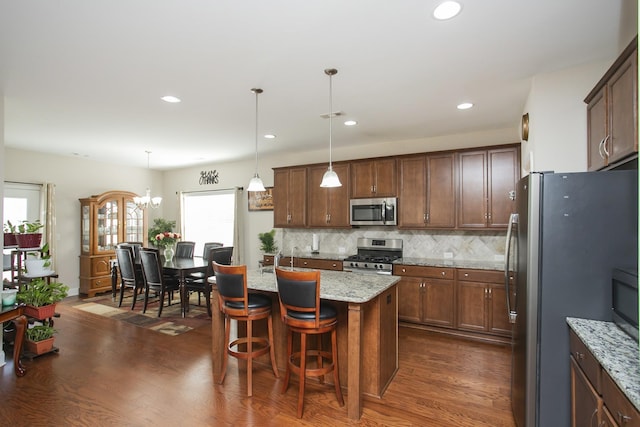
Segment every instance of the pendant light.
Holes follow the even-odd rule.
[[[133,198],[135,204],[138,209],[145,209],[149,207],[153,208],[157,208],[161,205],[162,197],[151,197],[151,192],[148,187],[144,196],[139,196]],[[150,160],[149,160],[151,152],[146,150],[147,156],[148,170],[150,164]]]
[[[256,100],[256,110],[255,115],[256,119],[255,132],[255,173],[253,177],[250,181],[247,191],[253,192],[260,191],[265,191],[265,188],[263,182],[259,176],[258,171],[258,95],[264,91],[258,88],[254,88],[250,90],[255,94]]]
[[[329,165],[327,170],[324,174],[320,187],[328,188],[337,187],[341,187],[342,185],[337,174],[333,171],[332,166],[332,160],[331,156],[332,152],[332,118],[334,115],[332,107],[332,76],[338,73],[336,69],[325,69],[324,71],[329,77]]]

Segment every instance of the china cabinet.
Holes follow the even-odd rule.
[[[135,241],[146,242],[147,215],[145,210],[138,208],[132,199],[138,195],[134,193],[123,191],[109,191],[102,194],[80,199],[81,207],[81,244],[80,267],[80,293],[91,296],[101,292],[111,291],[111,272],[110,261],[115,258],[115,248],[118,243],[129,241]]]

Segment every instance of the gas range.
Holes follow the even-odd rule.
[[[403,241],[400,239],[384,239],[358,238],[357,243],[357,254],[350,256],[343,260],[343,271],[350,271],[367,273],[388,274],[392,274],[393,261],[402,257],[402,251]]]

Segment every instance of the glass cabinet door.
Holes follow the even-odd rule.
[[[97,231],[96,236],[97,252],[101,252],[114,251],[119,239],[118,238],[118,228],[119,224],[118,219],[119,204],[118,200],[113,199],[105,201],[105,202],[97,207]]]
[[[91,248],[90,247],[91,217],[90,219],[90,205],[83,205],[81,215],[81,249],[82,253],[90,253]]]
[[[125,202],[126,209],[124,221],[125,219],[124,241],[131,242],[144,242],[144,212],[142,209],[138,209],[133,201],[127,200]]]

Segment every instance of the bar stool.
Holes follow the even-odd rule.
[[[272,366],[275,377],[279,378],[278,370],[276,364],[273,342],[273,326],[271,312],[272,305],[271,300],[268,296],[256,293],[248,293],[246,275],[246,265],[234,266],[223,265],[213,261],[213,266],[219,298],[219,308],[225,318],[225,342],[228,343],[227,349],[224,353],[220,383],[222,384],[226,374],[228,359],[228,355],[247,361],[247,395],[252,397],[252,360],[269,352]],[[231,319],[247,322],[246,337],[240,337],[230,342]],[[268,339],[253,336],[253,321],[267,318],[268,326]],[[246,346],[246,351],[239,350]]]
[[[333,372],[336,396],[340,407],[344,405],[339,379],[337,343],[337,310],[327,302],[320,300],[320,271],[290,271],[276,268],[277,283],[280,306],[283,323],[287,326],[287,367],[282,390],[284,394],[288,387],[291,371],[299,376],[299,385],[297,415],[300,419],[303,413],[305,382],[306,376],[319,377],[320,382],[324,383],[324,375]],[[322,350],[321,339],[324,333],[331,333],[331,352]],[[318,339],[318,349],[307,349],[307,335],[316,335]],[[293,352],[293,333],[300,333],[300,352]],[[311,366],[307,366],[307,359],[311,355],[317,362]]]

